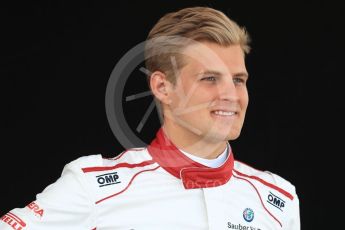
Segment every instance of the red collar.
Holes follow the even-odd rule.
[[[211,168],[198,163],[192,160],[179,151],[175,145],[166,137],[162,129],[160,129],[157,133],[156,137],[148,147],[148,151],[154,160],[163,168],[168,172],[174,176],[182,180],[183,184],[186,189],[201,188],[216,187],[224,184],[228,182],[232,175],[232,171],[234,164],[234,160],[233,155],[230,151],[229,156],[226,161],[221,167],[217,168]]]

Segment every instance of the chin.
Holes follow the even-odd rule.
[[[229,141],[232,140],[236,140],[240,135],[240,131],[235,131],[231,132],[227,137],[228,142]]]
[[[207,139],[212,142],[217,143],[225,141],[234,140],[238,138],[239,137],[239,133],[237,132],[225,133],[215,132],[213,133],[209,133],[204,137]]]

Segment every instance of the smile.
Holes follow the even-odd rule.
[[[236,112],[228,111],[224,111],[218,110],[216,111],[212,111],[212,113],[216,114],[214,115],[227,116],[232,116],[238,114]]]

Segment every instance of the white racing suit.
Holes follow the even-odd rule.
[[[299,207],[299,202],[294,186],[282,178],[272,173],[258,170],[240,162],[234,160],[234,154],[230,152],[226,161],[223,165],[217,168],[210,168],[193,161],[178,150],[164,135],[161,129],[156,138],[148,147],[131,149],[112,159],[105,159],[100,155],[93,155],[80,158],[66,165],[60,178],[54,183],[50,185],[41,193],[37,195],[37,199],[23,208],[15,208],[0,218],[0,230],[140,230],[167,229],[200,230],[206,229],[219,230],[228,229],[251,230],[300,230]]]

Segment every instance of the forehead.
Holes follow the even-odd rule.
[[[244,57],[244,53],[240,45],[221,46],[217,44],[213,43],[205,42],[201,42],[187,46],[182,52],[186,62],[186,69],[192,69],[201,71],[207,69],[215,70],[223,73],[227,73],[234,74],[238,72],[246,72]]]

